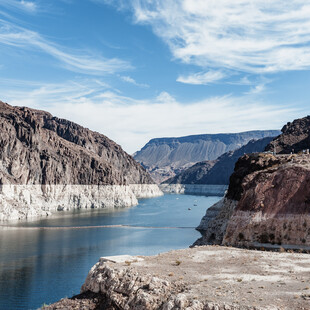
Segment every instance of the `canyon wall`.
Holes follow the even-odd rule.
[[[310,246],[310,155],[275,155],[264,153],[245,155],[238,160],[233,174],[230,179],[230,184],[225,198],[209,209],[197,229],[201,231],[203,237],[196,241],[195,245],[210,244],[217,244],[239,246],[260,246],[273,245],[302,248]]]
[[[134,158],[144,166],[150,173],[155,181],[160,183],[180,173],[186,169],[192,166],[197,162],[215,160],[221,155],[227,152],[238,149],[253,139],[257,140],[267,137],[275,137],[281,132],[277,130],[266,130],[264,131],[251,131],[238,133],[216,134],[206,134],[196,135],[174,138],[158,138],[150,140],[142,149],[134,154]]]
[[[158,187],[154,183],[148,172],[129,155],[117,144],[102,134],[92,131],[72,122],[54,117],[49,113],[24,107],[13,107],[0,101],[0,220],[21,219],[40,216],[45,216],[57,211],[79,208],[104,208],[125,207],[137,204],[137,198],[158,196],[162,194]]]
[[[163,182],[167,184],[219,184],[217,185],[229,184],[229,179],[234,170],[235,164],[241,155],[252,153],[264,151],[265,147],[272,141],[273,137],[267,137],[257,140],[251,140],[245,145],[233,151],[226,152],[215,160],[211,161],[206,161],[200,162],[185,170],[178,174],[174,177]]]

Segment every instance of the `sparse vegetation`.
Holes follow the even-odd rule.
[[[282,247],[280,247],[279,250],[280,253],[283,253],[287,251]]]

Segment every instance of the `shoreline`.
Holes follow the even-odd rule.
[[[68,230],[73,229],[88,229],[109,228],[127,228],[140,229],[138,228],[145,229],[195,229],[195,227],[179,227],[162,226],[160,227],[156,226],[152,226],[130,225],[126,225],[118,224],[116,225],[106,225],[84,226],[49,226],[41,226],[43,227],[37,226],[28,226],[30,227],[24,226],[10,226],[0,225],[0,229],[15,230],[59,230],[64,229]]]
[[[81,294],[70,299],[66,298],[43,309],[72,309],[87,303],[98,306],[103,302],[109,305],[109,310],[120,309],[135,309],[138,304],[144,309],[183,309],[187,308],[199,310],[206,309],[239,309],[253,310],[258,309],[306,309],[309,305],[310,295],[307,287],[310,276],[310,255],[298,253],[287,253],[265,252],[219,246],[203,246],[187,249],[175,250],[152,256],[131,256],[102,257],[97,264],[92,267],[81,289]],[[289,273],[286,269],[290,266]]]
[[[100,210],[118,210],[132,207],[138,204],[138,199],[160,197],[163,193],[156,184],[141,184],[119,185],[24,185],[2,184],[0,187],[0,203],[1,207],[0,218],[0,222],[19,222],[31,220],[43,219],[61,212],[81,210],[85,211]]]

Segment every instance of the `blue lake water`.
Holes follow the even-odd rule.
[[[101,256],[128,254],[133,255],[152,255],[174,249],[185,248],[192,244],[201,235],[193,228],[198,225],[207,208],[220,199],[220,197],[212,197],[185,195],[165,195],[161,197],[140,200],[138,206],[113,212],[101,210],[94,210],[86,212],[77,211],[69,214],[65,212],[63,217],[51,218],[18,224],[18,229],[0,229],[0,309],[37,309],[45,303],[49,304],[65,297],[69,297],[78,294],[90,268],[96,263]],[[110,225],[129,225],[124,227],[101,227]]]

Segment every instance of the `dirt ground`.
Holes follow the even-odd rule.
[[[117,263],[105,262],[116,271],[126,268],[142,276],[151,275],[167,281],[174,284],[174,287],[182,287],[182,294],[185,294],[187,299],[200,301],[204,304],[211,302],[220,306],[215,309],[285,309],[289,310],[310,309],[310,254],[260,251],[217,246],[202,246],[193,248],[172,251],[154,256],[140,256],[136,257],[124,256],[115,257]],[[48,309],[110,309],[109,306],[94,302],[92,308],[89,303],[89,299],[83,300],[66,300],[48,307]]]
[[[195,299],[216,302],[220,301],[230,305],[253,306],[265,308],[294,309],[310,309],[310,254],[283,253],[251,250],[214,246],[204,246],[194,248],[174,251],[150,257],[144,257],[144,261],[132,263],[140,273],[150,273],[164,279],[175,282],[182,281],[186,286],[185,294],[190,294]]]

